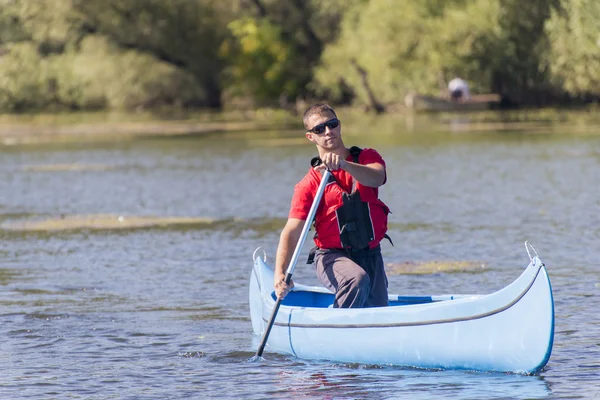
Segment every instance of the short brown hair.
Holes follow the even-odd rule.
[[[327,112],[330,112],[337,118],[336,114],[332,107],[324,103],[318,103],[311,106],[304,112],[303,121],[304,125],[306,129],[311,129],[307,125],[308,119],[315,115],[323,115]]]

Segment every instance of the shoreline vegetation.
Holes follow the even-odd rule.
[[[22,114],[0,114],[0,146],[84,142],[95,142],[149,138],[206,136],[210,135],[249,134],[272,131],[278,134],[286,131],[299,132],[303,129],[300,116],[285,110],[269,109],[218,112],[210,111],[183,112],[163,109],[161,113],[116,111]],[[596,134],[600,125],[600,118],[597,105],[569,108],[540,108],[463,112],[438,112],[430,113],[398,112],[367,116],[360,107],[340,107],[338,111],[350,125],[349,136],[375,130],[380,126],[396,126],[397,133],[426,131],[437,132],[518,132],[543,133]]]
[[[0,114],[0,145],[40,144],[62,142],[121,140],[156,137],[207,135],[273,129],[273,124],[282,129],[290,129],[299,122],[288,113],[275,110],[259,110],[239,112],[218,112],[203,110],[191,112],[181,112],[181,110],[163,110],[159,112],[132,112],[122,111],[72,112],[29,114]]]
[[[458,75],[469,82],[472,94],[498,97],[501,107],[539,107],[581,105],[600,101],[599,37],[600,2],[592,0],[420,0],[399,4],[385,0],[233,0],[226,2],[219,0],[12,0],[0,2],[0,113],[76,111],[154,110],[169,107],[180,111],[277,108],[295,112],[320,98],[335,106],[350,106],[373,114],[393,113],[401,109],[410,93],[433,98],[447,95],[447,82]]]

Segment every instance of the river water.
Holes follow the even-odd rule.
[[[384,259],[390,264],[390,293],[401,294],[490,293],[512,282],[529,263],[523,242],[530,241],[546,264],[553,286],[556,314],[556,331],[553,351],[547,367],[537,376],[460,371],[446,371],[301,360],[266,350],[262,361],[250,362],[260,338],[253,337],[248,308],[248,283],[254,249],[262,247],[273,261],[279,231],[285,222],[293,185],[302,177],[315,150],[302,139],[302,130],[274,125],[271,129],[189,136],[38,145],[0,145],[0,399],[24,398],[131,399],[245,398],[390,399],[600,398],[600,191],[597,178],[600,165],[600,135],[573,124],[531,123],[527,129],[470,120],[468,116],[436,117],[428,123],[396,117],[343,119],[345,144],[377,148],[387,161],[388,179],[380,194],[392,211],[389,233],[396,245],[383,244]],[[445,271],[416,274],[395,266],[438,263],[449,267]],[[294,273],[295,282],[317,284],[312,267],[299,263]],[[452,265],[478,265],[474,268],[456,268]]]

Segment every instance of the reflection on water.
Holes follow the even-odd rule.
[[[317,361],[305,361],[265,353],[265,358],[251,362],[243,362],[239,367],[247,374],[253,378],[253,387],[258,391],[269,394],[269,398],[346,398],[350,399],[365,398],[413,398],[420,399],[441,398],[454,399],[511,398],[547,398],[553,393],[543,376],[525,376],[512,374],[486,373],[463,371],[450,371],[353,364],[339,364]],[[247,352],[219,356],[220,362],[234,364],[253,355]],[[239,387],[236,394],[243,395],[248,393]]]
[[[0,271],[0,285],[6,285],[11,281],[19,277],[21,274],[18,270],[1,268]]]
[[[348,371],[342,366],[326,366],[326,372],[280,372],[281,386],[287,385],[299,398],[303,396],[325,398],[371,398],[376,394],[382,398],[399,398],[430,399],[432,393],[436,393],[435,397],[451,399],[512,398],[545,398],[551,393],[548,386],[541,377],[527,377],[511,375],[479,374],[464,372],[401,369],[388,367],[375,369],[363,368],[354,372]]]
[[[198,396],[220,398],[443,398],[480,399],[503,398],[592,398],[600,396],[600,325],[597,321],[600,223],[600,188],[594,184],[600,160],[600,137],[593,113],[452,114],[378,117],[341,113],[347,145],[378,148],[388,163],[388,182],[381,190],[383,200],[391,207],[390,234],[396,246],[383,245],[391,292],[409,295],[452,293],[490,293],[513,281],[530,262],[522,244],[529,239],[546,264],[553,285],[556,313],[556,341],[548,366],[537,376],[444,371],[306,361],[265,351],[263,361],[250,363],[259,339],[252,335],[246,294],[253,250],[262,245],[270,259],[274,257],[279,231],[285,222],[294,184],[304,175],[315,149],[304,141],[301,124],[275,118],[267,128],[256,130],[240,125],[233,131],[201,135],[179,134],[165,138],[111,139],[98,142],[0,146],[0,333],[5,340],[0,341],[0,398],[194,398]],[[317,284],[313,267],[299,263],[293,277],[298,283]]]
[[[104,165],[99,165],[81,164],[73,163],[71,164],[63,164],[41,165],[35,165],[23,166],[22,168],[27,171],[51,172],[68,171],[101,171],[109,169],[115,167]]]

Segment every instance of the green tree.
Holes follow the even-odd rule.
[[[0,55],[3,65],[0,75],[0,109],[14,111],[44,108],[69,108],[73,109],[150,107],[161,105],[198,106],[219,106],[221,99],[219,78],[223,65],[216,53],[226,32],[225,24],[231,12],[220,2],[209,0],[146,1],[136,0],[110,1],[96,0],[12,0],[0,4]]]
[[[518,0],[500,0],[500,5],[499,21],[501,33],[498,39],[501,46],[498,50],[494,62],[489,66],[493,75],[492,90],[508,95],[518,102],[531,103],[542,105],[553,98],[555,90],[548,82],[548,72],[542,61],[545,55],[549,50],[549,44],[543,27],[553,11],[558,5],[558,0],[532,0],[525,2]]]
[[[562,0],[560,9],[554,9],[550,18],[545,25],[550,44],[550,49],[545,60],[550,69],[552,82],[563,89],[568,94],[575,97],[600,99],[600,2],[593,0]]]
[[[228,66],[223,81],[229,96],[241,97],[252,100],[257,104],[272,104],[278,101],[282,104],[301,98],[312,97],[316,90],[310,85],[315,67],[319,62],[324,45],[334,40],[337,36],[345,11],[354,4],[365,0],[312,0],[308,1],[300,0],[283,1],[279,0],[240,0],[238,14],[234,21],[228,24],[230,35],[221,48],[221,55],[226,58]]]
[[[281,29],[267,20],[246,17],[229,23],[232,37],[224,42],[221,48],[221,55],[227,59],[229,66],[228,75],[225,81],[228,85],[232,96],[249,97],[254,98],[258,103],[270,101],[279,97],[282,92],[293,96],[299,93],[299,72],[293,70],[296,68],[298,56],[289,44],[283,40]]]
[[[441,76],[446,69],[452,70],[456,56],[453,49],[441,44],[441,40],[454,40],[453,31],[462,27],[449,25],[444,29],[443,21],[449,9],[463,7],[467,2],[460,0],[444,1],[422,0],[403,3],[402,8],[396,3],[383,0],[374,0],[367,2],[358,2],[347,13],[342,24],[342,29],[339,40],[326,47],[321,64],[316,73],[315,87],[329,93],[337,100],[343,95],[343,86],[350,86],[357,97],[356,102],[368,104],[371,90],[382,103],[395,103],[400,101],[408,91],[439,94]],[[468,33],[468,29],[462,29],[462,33]],[[444,33],[440,36],[440,27]]]
[[[383,103],[398,103],[409,90],[436,96],[452,76],[459,75],[470,82],[474,92],[497,92],[523,103],[542,103],[557,91],[548,81],[548,72],[542,61],[549,47],[544,31],[544,25],[559,0],[533,0],[526,2],[515,0],[481,0],[461,1],[417,0],[405,3],[400,7],[395,3],[384,0],[373,0],[355,5],[344,20],[340,40],[326,48],[316,75],[315,87],[321,87],[339,98],[342,81],[352,88],[359,103],[372,103],[370,91]]]
[[[216,0],[105,0],[101,1],[87,0],[73,0],[73,6],[81,15],[90,30],[105,36],[123,48],[132,49],[149,54],[161,61],[185,70],[193,75],[206,93],[206,98],[198,104],[218,108],[221,104],[221,89],[218,78],[224,66],[218,54],[220,45],[226,33],[225,24],[219,11],[224,10],[224,5]]]
[[[2,56],[2,63],[3,67],[0,76],[0,110],[15,111],[24,111],[30,109],[38,109],[47,107],[51,99],[48,94],[49,90],[49,81],[48,77],[50,68],[47,61],[39,55],[37,48],[32,42],[21,42],[11,46],[10,53]]]

